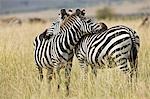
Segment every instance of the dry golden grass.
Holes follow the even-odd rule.
[[[70,89],[71,91],[69,96],[65,98],[65,91],[64,80],[62,83],[61,88],[59,93],[57,92],[56,87],[56,81],[54,78],[51,85],[51,90],[49,94],[47,86],[45,79],[42,83],[37,79],[38,72],[34,63],[33,50],[33,40],[35,36],[39,33],[43,32],[45,28],[49,26],[49,24],[32,24],[25,23],[21,26],[16,25],[12,26],[8,25],[0,25],[0,99],[67,99],[123,99],[150,99],[150,50],[149,52],[150,46],[149,42],[150,38],[150,27],[144,27],[140,29],[138,27],[140,23],[140,20],[123,20],[125,21],[120,20],[116,21],[117,20],[103,20],[109,27],[118,24],[123,24],[128,26],[132,28],[137,31],[140,36],[141,40],[141,46],[139,56],[139,69],[138,82],[135,91],[131,92],[130,87],[129,89],[125,78],[123,74],[119,72],[115,69],[98,70],[98,76],[96,80],[94,85],[93,83],[91,73],[89,71],[88,84],[88,88],[86,96],[80,87],[81,83],[80,76],[80,68],[77,59],[74,59],[72,73]],[[64,77],[64,72],[63,69],[61,73],[62,75],[62,81]],[[90,71],[90,67],[89,70]]]

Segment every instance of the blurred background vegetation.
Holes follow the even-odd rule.
[[[96,18],[99,19],[107,19],[114,18],[116,15],[114,11],[110,8],[109,7],[105,7],[101,9],[98,9],[96,12]]]
[[[126,16],[137,16],[150,15],[150,0],[112,0],[0,0],[0,15],[2,15],[16,13],[33,12],[37,12],[41,11],[58,9],[63,8],[83,8],[94,9],[94,11],[88,10],[88,14],[89,13],[95,12],[94,13],[98,19],[104,18],[104,19],[108,18],[112,18]],[[93,16],[92,14],[91,16]]]

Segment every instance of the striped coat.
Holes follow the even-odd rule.
[[[38,67],[40,75],[41,80],[43,76],[42,73],[42,68],[45,67],[49,69],[48,76],[49,79],[52,79],[53,68],[54,69],[55,67],[60,80],[60,76],[59,72],[62,67],[65,66],[65,74],[66,82],[65,82],[67,93],[69,93],[69,86],[71,69],[72,65],[73,51],[76,45],[84,35],[91,33],[96,30],[99,29],[98,24],[84,17],[84,19],[82,16],[80,11],[79,10],[75,13],[69,16],[67,20],[60,26],[60,33],[59,33],[55,35],[48,39],[46,33],[48,32],[46,31],[40,34],[35,38],[34,43],[35,48],[34,52],[35,57],[35,61]],[[58,87],[59,89],[59,84]],[[58,81],[60,82],[62,81]]]
[[[130,81],[132,78],[133,72],[134,70],[136,74],[137,68],[136,61],[138,56],[138,52],[140,45],[139,37],[135,31],[125,26],[119,25],[121,26],[116,26],[112,27],[101,33],[96,33],[98,34],[84,36],[78,44],[75,49],[75,52],[78,59],[81,67],[86,74],[87,69],[87,65],[90,64],[94,73],[96,77],[97,75],[97,69],[95,68],[111,68],[116,67],[118,68],[125,73],[129,74],[131,78]],[[130,62],[130,65],[128,65],[128,62]]]

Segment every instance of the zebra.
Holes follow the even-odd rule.
[[[48,32],[46,31],[40,34],[35,38],[34,43],[34,55],[35,61],[39,71],[41,81],[43,77],[42,68],[44,67],[48,69],[48,71],[47,76],[49,80],[48,82],[50,82],[51,81],[54,68],[55,68],[59,78],[58,88],[58,90],[60,86],[59,85],[61,81],[59,72],[61,68],[65,67],[65,79],[66,77],[65,84],[67,92],[66,95],[69,95],[69,90],[70,76],[72,65],[73,54],[73,50],[78,42],[80,41],[81,37],[87,34],[91,34],[94,33],[95,30],[99,29],[98,24],[89,19],[88,19],[82,15],[82,13],[78,8],[75,13],[71,14],[63,23],[60,27],[60,33],[59,33],[55,35],[48,39],[46,33]]]
[[[104,68],[113,68],[113,65],[118,68],[126,74],[128,75],[129,79],[128,79],[131,84],[132,84],[132,79],[133,74],[135,74],[137,79],[137,71],[138,53],[140,45],[140,40],[138,34],[133,30],[132,29],[122,25],[118,25],[110,28],[101,33],[91,34],[84,36],[77,45],[75,49],[75,54],[78,60],[83,74],[84,79],[86,79],[86,75],[88,70],[88,65],[91,65],[92,71],[96,78],[97,74],[97,68],[103,69]],[[127,65],[129,61],[130,65]]]
[[[39,38],[41,35],[41,39],[45,39],[49,40],[55,35],[60,33],[60,26],[65,19],[70,15],[73,14],[72,10],[69,10],[70,13],[67,13],[65,9],[61,9],[59,14],[57,15],[59,15],[58,18],[59,19],[57,19],[52,23],[51,27],[46,29],[43,33],[42,32],[40,36],[39,34]],[[43,76],[42,69],[38,67],[40,75],[40,77],[39,77],[42,82]],[[36,56],[39,56],[37,55],[34,53],[35,55],[35,62],[36,60]],[[52,72],[50,68],[49,70],[47,67],[48,71]],[[37,50],[39,48],[36,47],[35,49]],[[53,78],[51,77],[50,77],[51,80]],[[40,52],[36,53],[38,54]],[[51,75],[52,76],[52,74],[48,74]],[[35,45],[35,40],[34,43]],[[38,64],[37,62],[36,64]],[[41,63],[40,65],[42,65]]]

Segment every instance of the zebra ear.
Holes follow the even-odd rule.
[[[61,9],[60,11],[61,15],[62,15],[66,14],[66,10],[65,9]]]
[[[81,14],[81,15],[85,16],[85,9],[82,9]]]
[[[76,9],[76,14],[77,16],[81,16],[81,10],[80,9]]]
[[[47,28],[43,33],[43,38],[46,38]]]
[[[42,33],[40,34],[39,39],[42,40],[46,37],[47,29]]]
[[[65,20],[65,16],[69,16],[69,15],[66,11],[65,9],[62,9],[60,10],[61,16],[62,21],[64,18]]]

